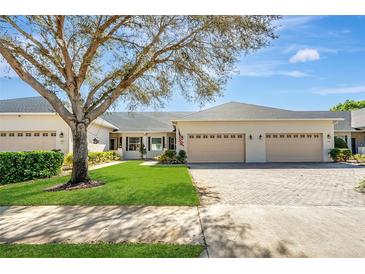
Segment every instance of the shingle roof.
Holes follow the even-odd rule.
[[[55,112],[53,108],[48,102],[47,100],[40,96],[36,96],[38,97],[32,97],[20,98],[14,99],[0,100],[0,112],[5,113],[46,113],[50,112],[51,113]]]
[[[198,112],[112,112],[104,114],[101,118],[118,127],[120,131],[173,131],[172,120],[205,120],[249,119],[322,119],[343,118],[343,121],[337,121],[335,125],[335,130],[349,131],[355,128],[361,128],[365,127],[365,109],[350,112],[348,111],[341,112],[321,111],[294,111],[242,103],[232,102]],[[34,97],[0,100],[0,113],[55,113],[52,107],[42,96]]]
[[[333,117],[332,113],[328,111],[293,111],[282,109],[263,106],[249,104],[236,102],[230,102],[224,104],[201,111],[193,113],[182,118],[177,121],[213,121],[242,120],[258,120],[281,119],[336,119],[340,117]]]
[[[352,112],[352,126],[355,128],[365,128],[365,108],[353,111]]]
[[[111,123],[119,128],[119,131],[147,131],[164,132],[173,130],[173,126],[170,120],[178,119],[187,115],[192,112],[110,112],[103,115],[102,118]]]

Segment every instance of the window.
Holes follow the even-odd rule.
[[[266,134],[266,138],[271,138],[271,135],[270,134]]]
[[[314,138],[319,138],[319,135],[314,135]]]
[[[215,135],[210,135],[210,138],[213,139],[215,138]]]
[[[48,135],[48,133],[43,133],[42,135],[43,137],[47,137]]]
[[[34,133],[35,138],[36,137],[39,137],[40,135],[40,133]]]
[[[292,136],[295,138],[298,138],[298,135],[296,134]]]
[[[26,133],[26,137],[31,137],[31,133]]]
[[[279,136],[275,134],[274,133],[273,138],[277,138]]]
[[[292,137],[289,133],[287,136],[287,138],[291,138]]]
[[[6,137],[6,133],[1,133],[0,136],[2,137]]]
[[[231,135],[231,138],[235,138],[235,135]]]
[[[162,150],[162,138],[151,138],[151,150],[154,151]]]
[[[14,137],[16,135],[13,133],[9,133],[9,137]]]
[[[305,136],[306,135],[302,134],[301,133],[300,138],[305,138]]]
[[[207,135],[203,135],[203,138],[206,139],[209,137]]]
[[[280,135],[280,138],[284,138],[285,136],[284,135]]]
[[[217,135],[217,138],[222,138],[222,136],[221,135]]]
[[[196,135],[196,138],[199,139],[202,137],[200,135]]]
[[[312,135],[307,135],[308,138],[312,138]]]
[[[129,137],[128,140],[129,141],[128,146],[128,150],[131,151],[139,151],[140,145],[140,137]]]
[[[229,136],[228,135],[224,135],[224,138],[228,138]]]
[[[56,133],[54,132],[50,134],[52,135],[50,136],[55,137],[56,135]]]
[[[19,137],[22,137],[23,135],[23,133],[17,133],[18,138]]]
[[[190,139],[194,139],[194,135],[189,135],[189,137]]]
[[[175,139],[174,137],[170,137],[169,140],[169,149],[171,150],[175,150],[176,148],[176,144]],[[192,135],[189,136],[190,138],[195,136]]]
[[[241,135],[237,135],[237,138],[243,138],[243,136]]]

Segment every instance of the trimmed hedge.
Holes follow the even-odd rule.
[[[114,151],[108,151],[106,152],[89,152],[88,155],[88,161],[89,165],[93,165],[110,162],[114,161],[121,160],[120,156]],[[73,155],[74,154],[70,153],[68,154],[67,154],[64,160],[64,164],[67,166],[72,166],[73,159]]]
[[[348,148],[347,144],[341,137],[335,136],[334,139],[334,144],[335,148],[346,148],[344,149]]]
[[[329,153],[332,159],[337,162],[341,161],[346,162],[344,161],[348,161],[352,154],[350,149],[340,148],[333,148],[335,149],[331,149]]]
[[[6,184],[41,178],[45,178],[50,177],[56,175],[60,172],[63,161],[64,156],[61,152],[47,151],[31,151],[29,152],[0,152],[0,184]]]

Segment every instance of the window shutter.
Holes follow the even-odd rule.
[[[163,136],[162,141],[162,147],[165,148],[165,136]]]
[[[126,151],[128,151],[129,147],[128,143],[129,143],[128,137],[126,137]]]
[[[143,137],[140,137],[140,146],[142,146],[143,142]]]
[[[171,146],[170,147],[171,141],[171,137],[168,137],[168,143],[167,146],[169,150]]]
[[[148,151],[152,150],[151,149],[151,137],[148,137]]]

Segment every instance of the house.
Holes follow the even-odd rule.
[[[187,152],[189,162],[304,162],[329,161],[328,151],[334,146],[333,137],[338,136],[345,140],[354,153],[360,153],[365,145],[365,109],[354,111],[337,112],[323,111],[294,111],[235,102],[231,102],[197,112],[108,112],[93,122],[88,129],[89,151],[118,150],[125,159],[136,159],[140,158],[139,148],[141,143],[145,145],[147,152],[146,158],[152,158],[160,154],[166,149],[183,150]],[[72,151],[72,134],[67,124],[63,121],[46,100],[41,97],[31,97],[18,99],[0,100],[0,151],[15,151],[60,149],[65,153]]]

